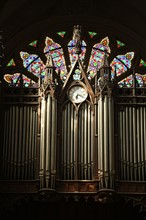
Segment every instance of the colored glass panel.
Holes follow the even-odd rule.
[[[142,59],[141,58],[139,65],[140,66],[145,66],[146,68],[146,61],[145,61]]]
[[[140,87],[144,86],[144,83],[143,76],[137,73],[136,74],[136,86]]]
[[[118,83],[120,87],[126,87],[130,88],[133,87],[133,75],[131,75],[127,77],[123,80]],[[141,75],[137,73],[135,75],[136,83],[136,87],[143,87],[145,85],[146,81],[146,75]]]
[[[16,66],[14,59],[12,58],[7,65],[8,66]]]
[[[18,79],[20,75],[20,73],[14,73],[13,75],[9,74],[5,74],[4,76],[4,80],[9,83],[12,84],[16,84]]]
[[[118,83],[119,85],[119,87],[126,87],[131,88],[133,85],[133,79],[132,75],[131,75],[127,77],[123,80]]]
[[[118,40],[117,41],[117,48],[119,48],[123,46],[125,46],[125,44]]]
[[[45,45],[46,45],[44,49],[44,53],[50,53],[52,57],[54,64],[54,65],[56,68],[56,72],[60,73],[60,76],[62,80],[63,78],[67,73],[67,69],[66,68],[64,55],[63,50],[59,44],[54,42],[51,38],[47,37],[46,36]]]
[[[41,76],[43,77],[45,74],[45,66],[41,60],[38,56],[39,55],[33,54],[29,54],[26,52],[22,52],[21,50],[20,54],[20,58],[21,57],[23,61],[23,65],[28,71],[32,73],[38,77]]]
[[[29,45],[35,47],[37,46],[37,40],[34,41],[29,44]]]
[[[143,78],[144,86],[146,86],[146,74],[142,76]]]
[[[77,57],[77,54],[75,52],[75,40],[71,40],[68,44],[68,48],[69,56],[71,64],[72,66],[75,61]],[[85,58],[86,50],[86,44],[84,40],[82,40],[81,50],[81,54],[79,56],[80,60],[83,62]]]
[[[20,75],[20,73],[16,73],[12,75],[12,81],[15,85],[16,84],[18,79]]]
[[[20,82],[19,77],[20,77],[20,73],[14,73],[13,75],[9,74],[5,74],[4,76],[4,80],[8,83],[12,85],[13,84],[14,86],[14,84],[18,86],[19,86]],[[37,84],[36,83],[27,77],[28,76],[22,75],[23,81],[23,86],[26,87],[30,86],[31,84],[33,87]]]
[[[134,56],[134,52],[129,52],[124,55],[119,55],[115,57],[117,58],[114,58],[110,65],[112,69],[111,72],[111,77],[113,78],[115,74],[115,70],[116,71],[116,75],[118,76],[125,72],[125,70],[126,72],[128,68],[131,68],[131,62]]]
[[[61,36],[63,38],[66,32],[64,31],[60,32],[57,32],[57,34]]]
[[[92,38],[96,35],[98,34],[95,32],[88,32],[90,37],[91,38]]]
[[[109,54],[111,51],[109,45],[109,38],[107,37],[103,39],[100,42],[100,43],[95,44],[92,49],[90,58],[88,68],[87,72],[88,71],[90,77],[93,77],[96,73],[97,71],[101,66],[102,65],[105,51],[107,51]]]
[[[57,43],[52,40],[51,38],[47,37],[46,36],[45,43],[44,53],[48,53],[49,51],[54,50],[60,48],[61,48],[60,44]]]
[[[24,75],[22,75],[23,79],[23,83],[24,87],[29,87],[30,85],[34,87],[38,84],[36,83],[32,80],[26,76]]]
[[[7,83],[11,83],[12,81],[12,75],[10,74],[6,74],[4,75],[4,79]]]

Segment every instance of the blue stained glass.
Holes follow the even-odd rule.
[[[110,52],[109,41],[108,37],[106,37],[103,39],[98,43],[94,45],[92,50],[87,71],[89,74],[89,76],[93,77],[96,73],[99,68],[100,70],[100,68],[102,64],[105,52],[104,51],[108,52],[109,54]]]
[[[53,59],[54,65],[56,69],[55,69],[57,73],[60,73],[60,77],[62,78],[67,74],[67,70],[66,68],[64,55],[63,50],[60,45],[52,40],[51,38],[47,37],[46,36],[45,45],[46,45],[44,49],[44,53],[50,53]]]
[[[29,54],[26,52],[22,52],[21,50],[20,55],[23,61],[23,65],[26,69],[27,68],[28,71],[32,73],[38,77],[40,76],[44,76],[45,72],[45,66],[41,59],[37,56],[39,55],[33,54]]]
[[[110,65],[112,69],[111,72],[111,76],[113,77],[115,73],[115,67],[116,69],[116,75],[118,76],[125,72],[126,71],[131,67],[131,62],[134,56],[134,52],[129,52],[123,55],[119,55],[115,57],[117,58],[114,58]]]
[[[129,88],[133,87],[133,75],[131,75],[127,77],[118,83],[120,87],[125,87]],[[139,75],[141,74],[136,73],[135,75],[136,83],[136,87],[143,87],[144,85],[144,81],[145,83],[144,78],[146,76]]]

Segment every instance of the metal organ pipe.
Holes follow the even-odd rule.
[[[99,146],[101,146],[100,142],[101,142],[100,138],[101,140],[100,133],[100,127],[101,119],[100,121],[101,115],[100,111],[101,105],[101,101],[99,97],[98,106],[98,124],[97,128],[98,132],[98,175],[100,179],[101,177],[101,160],[102,162],[101,153],[101,147]]]
[[[144,109],[144,120],[143,118],[144,125],[144,129],[143,133],[144,131],[144,137],[143,135],[144,139],[144,143],[143,147],[144,155],[144,170],[146,170],[146,106]],[[146,174],[144,174],[144,180],[146,180]]]
[[[21,163],[22,159],[21,154],[21,150],[20,146],[22,145],[22,129],[20,129],[19,132],[18,148],[18,179],[21,179],[21,174],[22,164]],[[19,119],[20,119],[18,123],[19,123],[18,129],[21,128],[22,128],[23,122],[23,111],[22,113],[23,109],[24,108],[20,107],[19,112]]]
[[[115,165],[114,152],[114,106],[113,99],[109,97],[108,101],[109,103],[109,109],[108,113],[109,124],[108,128],[109,132],[109,166],[110,182],[110,187],[113,188],[114,188],[114,179],[115,171],[115,167],[114,163]]]
[[[134,160],[134,180],[137,180],[137,153],[136,138],[137,134],[136,133],[136,126],[137,128],[136,119],[136,110],[134,106],[133,108],[133,146]]]
[[[87,147],[87,111],[86,104],[85,102],[83,106],[84,108],[84,114],[83,112],[84,116],[84,144],[83,148],[84,162],[84,166],[83,164],[84,168],[84,179],[87,179],[87,152],[88,154]]]
[[[126,158],[126,168],[127,166],[126,172],[127,176],[126,174],[126,180],[130,180],[130,170],[129,155],[129,109],[126,105],[126,113],[125,111],[126,116],[125,114],[126,119],[125,122],[126,120],[125,127],[126,125],[125,130],[126,141],[125,145],[126,149],[125,148]]]
[[[70,162],[71,158],[71,150],[70,139],[71,127],[70,112],[70,103],[68,103],[67,108],[67,132],[68,130],[67,135],[67,146],[66,153],[67,167],[67,179],[70,179],[70,170],[71,166]]]
[[[113,146],[114,140],[114,118],[113,107],[114,109],[112,98],[105,94],[104,96],[101,95],[98,102],[98,170],[100,182],[100,188],[113,188],[114,186],[113,182],[114,182],[114,156],[114,144]]]
[[[8,162],[7,171],[7,179],[11,178],[10,177],[10,173],[11,169],[10,171],[11,167],[11,144],[12,130],[12,107],[10,107],[9,112],[9,123],[8,121],[9,125],[8,138],[8,158],[7,156],[8,161],[6,162]]]
[[[57,103],[55,98],[52,98],[52,127],[51,125],[52,129],[51,134],[52,132],[51,141],[51,188],[54,188],[55,186],[56,169],[56,125],[57,109]]]
[[[44,153],[45,148],[44,143],[45,145],[44,141],[45,133],[45,99],[43,96],[41,104],[41,131],[40,146],[40,180],[41,188],[44,188],[44,155],[45,151]]]
[[[74,108],[72,104],[71,107],[71,132],[70,130],[71,136],[71,165],[70,163],[71,168],[69,169],[71,169],[70,173],[71,177],[71,179],[74,179],[74,109],[72,108]]]
[[[144,139],[144,112],[145,108],[140,107],[140,124],[141,122],[140,130],[141,132],[140,133],[141,147],[141,180],[144,181],[145,170],[144,169],[144,163],[145,159],[144,156],[144,142],[143,137]]]
[[[6,164],[7,154],[7,146],[8,148],[7,143],[8,137],[7,139],[8,129],[8,124],[7,126],[8,122],[7,123],[8,119],[8,113],[7,115],[5,111],[4,119],[4,123],[5,121],[4,126],[4,132],[5,130],[4,134],[3,149],[3,158],[2,156],[3,162],[3,168],[2,179],[6,179],[6,175],[5,177],[6,171],[6,166],[7,162]]]
[[[129,107],[129,135],[128,133],[129,137],[129,159],[130,173],[130,180],[133,180],[133,168],[134,170],[133,163],[133,145],[132,132],[132,128],[133,130],[132,125],[132,107]]]
[[[120,110],[119,113],[119,126],[120,136],[119,140],[120,152],[121,157],[120,166],[120,170],[122,180],[123,178],[123,166],[124,168],[123,161],[123,146],[122,148],[123,144],[123,127],[122,120],[123,122],[122,117],[122,110]]]
[[[98,123],[99,121],[98,128],[98,133],[99,131],[98,136],[98,157],[99,161],[98,164],[98,168],[99,172],[98,170],[100,181],[100,186],[98,187],[102,188],[104,187],[103,178],[104,172],[104,168],[103,166],[104,160],[103,156],[104,152],[104,145],[103,138],[104,138],[103,136],[104,132],[103,127],[104,129],[103,122],[104,124],[103,117],[103,98],[101,97],[99,98],[98,111]]]
[[[16,171],[16,166],[14,165],[15,157],[15,146],[16,148],[15,140],[15,132],[16,134],[15,127],[15,108],[17,107],[13,106],[12,109],[12,130],[14,133],[12,136],[11,143],[11,150],[12,148],[11,157],[13,162],[12,163],[12,170],[10,174],[11,174],[9,178],[11,179],[15,178],[13,179],[17,178],[15,177]]]
[[[91,157],[92,153],[92,147],[93,149],[92,145],[91,140],[93,137],[91,131],[92,124],[91,122],[92,118],[91,107],[90,105],[87,106],[88,110],[87,108],[88,112],[87,111],[88,119],[88,139],[87,144],[88,142],[88,148],[87,167],[88,179],[92,179],[92,172],[93,174],[92,169],[92,161]]]
[[[105,187],[108,188],[109,176],[109,156],[108,143],[109,139],[108,130],[109,130],[108,125],[109,121],[108,120],[108,103],[107,96],[105,96],[104,99],[104,169],[105,183]]]
[[[52,114],[51,109],[51,99],[50,94],[48,94],[47,101],[46,106],[47,104],[46,115],[46,122],[47,120],[46,127],[46,134],[47,132],[46,139],[46,187],[49,188],[50,184],[50,175],[51,169],[50,171],[51,164],[50,166],[51,156],[51,150],[50,146],[51,140],[51,119],[52,117],[51,112]]]
[[[140,119],[139,115],[140,111],[140,108],[138,108],[136,109],[137,115],[137,133],[136,131],[137,135],[137,159],[138,173],[138,180],[141,180],[141,150],[140,135]]]

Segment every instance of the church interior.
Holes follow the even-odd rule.
[[[0,220],[33,219],[37,220],[44,219],[58,220],[63,219],[77,220],[81,219],[106,220],[146,220],[146,12],[146,0],[123,1],[109,0],[111,1],[81,0],[70,2],[66,0],[55,1],[13,0],[1,0],[0,5]]]

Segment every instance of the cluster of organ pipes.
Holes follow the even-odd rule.
[[[36,168],[37,134],[37,111],[31,106],[23,106],[14,105],[10,106],[7,106],[4,113],[4,130],[3,147],[2,160],[3,158],[2,170],[2,174],[1,178],[4,180],[26,180],[30,179],[31,180],[36,178]]]
[[[118,113],[118,134],[119,156],[119,160],[120,174],[119,178],[122,180],[137,181],[146,181],[146,139],[145,141],[146,135],[146,106],[134,106],[129,105],[125,106],[120,106]]]
[[[73,180],[77,179],[82,180],[92,180],[93,178],[93,145],[94,147],[93,140],[94,134],[93,127],[94,129],[93,120],[93,109],[92,109],[90,104],[86,102],[83,103],[77,111],[74,106],[71,102],[68,102],[64,107],[62,113],[62,138],[61,165],[62,169],[61,174],[62,179],[67,180]]]

